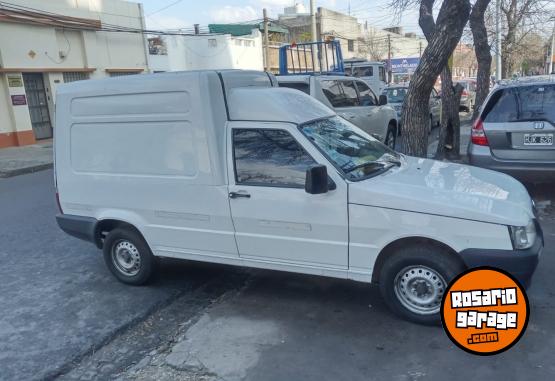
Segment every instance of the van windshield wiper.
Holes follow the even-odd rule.
[[[385,162],[371,161],[373,162],[368,162],[358,165],[355,166],[345,171],[345,174],[348,174],[359,169],[369,167],[375,167],[371,169],[374,171],[386,170],[398,164],[390,162]]]

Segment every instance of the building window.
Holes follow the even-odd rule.
[[[217,47],[217,40],[215,39],[208,39],[208,46],[211,47]]]
[[[347,39],[348,45],[348,51],[350,52],[354,52],[355,48],[354,47],[354,40],[349,39],[348,41]]]
[[[235,45],[238,46],[242,46],[242,40],[238,39],[235,40]]]
[[[254,41],[249,40],[245,40],[244,43],[245,46],[248,47],[253,47],[254,45]]]
[[[111,72],[109,73],[110,77],[118,77],[120,76],[135,75],[140,73],[134,71],[132,72]]]
[[[81,80],[85,80],[89,79],[89,73],[83,72],[63,72],[63,81],[64,83],[68,83]]]

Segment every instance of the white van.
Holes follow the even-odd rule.
[[[536,266],[544,243],[528,192],[519,182],[504,174],[473,167],[405,156],[394,152],[310,96],[296,90],[272,87],[274,79],[264,73],[232,71],[202,71],[153,74],[76,82],[58,87],[55,143],[55,175],[60,211],[56,221],[66,233],[91,241],[103,250],[107,266],[120,281],[135,285],[147,282],[160,256],[320,275],[378,283],[388,305],[399,315],[420,323],[435,323],[439,320],[440,300],[449,282],[464,269],[484,265],[499,266],[527,283]]]

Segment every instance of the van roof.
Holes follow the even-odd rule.
[[[240,121],[261,121],[288,122],[298,124],[321,118],[328,117],[335,115],[333,111],[320,102],[306,94],[297,90],[285,88],[254,88],[236,88],[231,90],[227,95],[227,99],[230,119]]]
[[[156,78],[162,76],[173,76],[178,77],[186,75],[197,75],[201,73],[208,73],[210,72],[219,74],[222,78],[226,87],[226,91],[233,88],[238,87],[258,86],[265,87],[277,86],[275,75],[264,72],[251,70],[243,70],[231,69],[229,70],[197,70],[168,72],[149,74],[142,74],[113,77],[109,77],[84,81],[76,81],[59,86],[57,90],[59,94],[73,94],[81,92],[104,90],[107,84],[111,84],[115,85],[123,83],[139,87],[144,80]]]

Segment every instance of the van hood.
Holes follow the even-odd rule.
[[[534,216],[532,201],[525,187],[512,177],[498,172],[470,166],[432,160],[403,156],[401,167],[392,169],[385,173],[370,179],[349,184],[349,203],[431,214],[506,225],[525,226]]]

